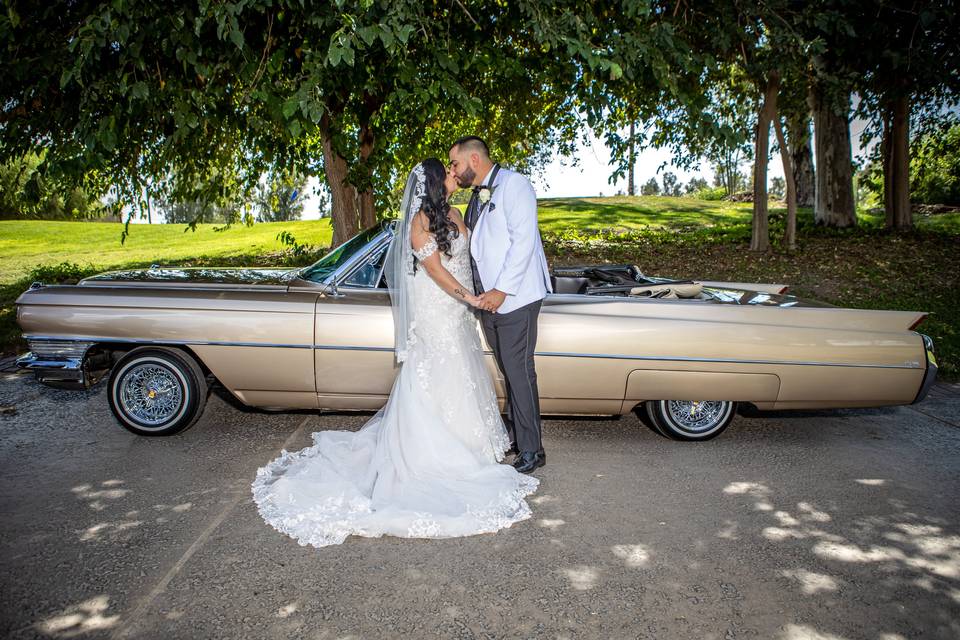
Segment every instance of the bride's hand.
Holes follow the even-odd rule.
[[[466,303],[475,308],[479,308],[481,303],[481,297],[474,295],[470,295],[465,298]]]

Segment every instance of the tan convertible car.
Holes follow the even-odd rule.
[[[373,410],[382,406],[395,378],[391,308],[382,273],[386,250],[395,226],[389,221],[366,230],[305,269],[154,268],[99,274],[74,285],[48,286],[36,283],[17,300],[17,317],[31,351],[17,361],[51,386],[90,386],[108,374],[108,404],[122,426],[139,435],[171,435],[193,424],[203,412],[209,383],[215,379],[246,405],[275,409]],[[543,414],[621,415],[635,410],[665,436],[683,440],[706,440],[728,427],[740,402],[762,409],[857,407],[908,404],[923,399],[937,372],[932,340],[914,331],[925,313],[838,308],[785,295],[785,285],[671,280],[647,276],[631,264],[554,269],[554,287],[541,312],[536,360]],[[502,381],[490,356],[490,368],[502,397]]]

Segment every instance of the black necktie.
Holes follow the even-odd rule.
[[[467,207],[465,223],[472,233],[479,217],[478,214],[480,208],[479,195],[480,187],[475,186]],[[470,256],[471,270],[475,295],[480,295],[484,291],[476,262],[471,251]]]
[[[474,229],[478,218],[479,204],[479,192],[481,187],[475,185],[472,189],[472,194],[468,203],[465,223],[471,231]]]

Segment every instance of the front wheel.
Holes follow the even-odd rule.
[[[205,376],[196,361],[189,355],[177,349],[155,347],[135,350],[123,357],[112,370],[108,387],[108,398],[110,407],[114,415],[123,427],[137,435],[156,436],[175,434],[192,425],[200,416],[206,403],[207,387]]]
[[[717,436],[727,428],[735,416],[736,402],[728,401],[694,401],[659,400],[645,402],[645,409],[650,421],[657,431],[671,439],[687,441],[699,441],[708,440]]]

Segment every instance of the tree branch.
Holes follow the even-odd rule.
[[[459,0],[455,0],[456,4],[460,6],[460,7],[470,20],[475,26],[479,27],[478,23],[473,17],[462,2]]]

